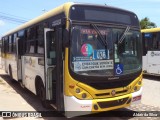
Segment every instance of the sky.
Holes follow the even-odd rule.
[[[159,27],[160,27],[160,0],[72,0],[74,1],[70,0],[0,0],[0,36],[2,36],[2,35],[10,30],[11,30],[22,24],[24,23],[22,22],[28,21],[40,15],[44,14],[44,12],[48,11],[66,2],[72,2],[93,3],[103,5],[107,5],[117,7],[131,11],[137,14],[137,15],[139,19],[140,20],[146,17],[147,17]]]

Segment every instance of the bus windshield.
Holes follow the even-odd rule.
[[[78,26],[76,25],[72,27],[72,35],[71,44],[70,57],[71,63],[70,61],[71,70],[75,73],[80,75],[97,76],[115,76],[128,74],[137,72],[137,71],[141,70],[142,65],[141,60],[141,48],[140,33],[139,31],[133,30],[131,28],[127,31],[126,32],[126,28],[117,28],[111,27],[97,26],[98,30],[98,31],[90,25],[86,26]],[[103,36],[103,41],[102,39]],[[106,43],[108,44],[103,44]]]

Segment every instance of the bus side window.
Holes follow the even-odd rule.
[[[147,40],[146,42],[144,33],[142,33],[142,37],[143,49],[143,55],[146,55],[147,53]]]
[[[13,36],[13,52],[16,53],[16,40],[17,36],[16,32]]]
[[[13,36],[11,34],[9,37],[9,51],[10,53],[13,52]]]
[[[156,50],[158,49],[158,42],[157,37],[157,33],[153,33],[153,49]]]
[[[144,48],[143,46],[144,50],[144,54],[143,52],[144,56],[146,54],[148,50],[152,50],[153,48],[153,37],[152,33],[143,33],[142,36],[143,34],[143,38]]]
[[[43,24],[42,26],[41,24],[37,26],[37,40],[38,38],[37,43],[38,41],[37,46],[37,53],[40,54],[44,54],[44,36],[43,38],[44,34],[44,29]]]
[[[4,48],[5,48],[5,52],[9,52],[9,44],[8,37],[9,36],[5,37]]]
[[[157,40],[158,46],[158,50],[160,50],[160,32],[157,32]]]
[[[27,29],[27,33],[26,44],[26,53],[31,53],[32,54],[37,53],[37,42],[38,38],[37,34],[38,28],[37,26],[33,26],[33,27]]]

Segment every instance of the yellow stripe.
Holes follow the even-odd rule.
[[[160,32],[160,28],[152,28],[150,29],[142,29],[141,32],[143,33],[156,32]]]

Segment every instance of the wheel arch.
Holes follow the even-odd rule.
[[[35,78],[35,85],[36,91],[36,95],[38,95],[38,86],[39,84],[43,84],[44,87],[45,85],[41,77],[37,75]]]

